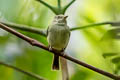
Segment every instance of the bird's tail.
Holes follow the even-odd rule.
[[[67,64],[67,60],[64,58],[60,57],[61,68],[62,72],[62,80],[69,80],[68,68]]]
[[[54,70],[59,70],[59,56],[54,54],[54,56],[52,68]]]

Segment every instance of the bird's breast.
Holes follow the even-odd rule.
[[[61,50],[65,48],[66,47],[69,40],[69,28],[61,27],[62,26],[58,26],[54,27],[49,30],[48,37],[48,42],[50,46],[58,50]]]

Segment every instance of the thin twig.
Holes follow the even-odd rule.
[[[35,78],[39,80],[46,80],[44,79],[38,75],[35,74],[24,70],[18,68],[9,64],[4,63],[6,62],[1,62],[0,60],[0,65],[4,65],[5,66],[11,68],[15,70],[23,73],[27,75]]]
[[[56,8],[57,7],[54,7],[47,3],[42,0],[37,0],[35,1],[39,1],[39,2],[47,7],[56,14],[58,14],[58,12]]]
[[[97,27],[98,26],[105,25],[109,24],[113,26],[120,26],[120,22],[103,22],[101,23],[96,23],[88,25],[77,27],[71,28],[70,30],[72,31],[80,29],[84,29],[92,27]]]
[[[73,0],[65,6],[63,8],[63,12],[62,10],[63,15],[66,11],[76,0]]]
[[[43,49],[53,53],[60,56],[65,58],[73,62],[85,67],[89,69],[99,73],[103,75],[113,79],[120,80],[120,76],[117,76],[111,73],[105,71],[97,68],[85,63],[74,58],[69,56],[66,54],[57,53],[56,51],[50,50],[49,49],[48,47],[47,47],[43,44],[34,39],[33,39],[22,34],[8,27],[3,24],[0,23],[0,27],[5,30],[11,33],[24,40],[31,44],[31,45],[36,46]]]
[[[46,36],[46,30],[44,29],[35,28],[33,27],[24,25],[13,23],[6,21],[2,21],[0,20],[1,23],[6,25],[12,28],[13,28],[24,31],[30,32],[44,36]]]

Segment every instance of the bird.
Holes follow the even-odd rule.
[[[57,52],[65,54],[64,53],[64,52],[68,44],[70,37],[70,29],[68,25],[67,27],[67,20],[66,20],[68,16],[67,16],[60,14],[61,15],[56,15],[53,20],[51,24],[48,26],[47,33],[47,38],[49,46],[49,50],[55,50]],[[68,70],[64,70],[67,69],[67,64],[66,59],[65,59],[61,57],[60,62],[61,60],[61,64],[62,66],[61,67],[63,71],[62,74],[63,72],[63,76],[67,75],[68,74]],[[52,67],[53,70],[59,70],[59,56],[54,54],[54,57]],[[63,80],[67,80],[68,80],[68,77],[66,77],[66,79],[65,78],[65,76]]]

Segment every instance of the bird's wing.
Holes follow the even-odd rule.
[[[49,27],[48,25],[47,32],[47,37],[48,35],[49,30],[48,32],[49,28]]]
[[[69,41],[68,39],[68,43],[67,44],[63,50],[63,52],[66,48],[69,42]],[[70,34],[71,36],[70,30],[68,31],[69,33],[69,38],[70,40]]]
[[[54,28],[54,25],[49,25],[47,29],[47,37],[49,33],[49,31],[50,31],[53,26]]]

